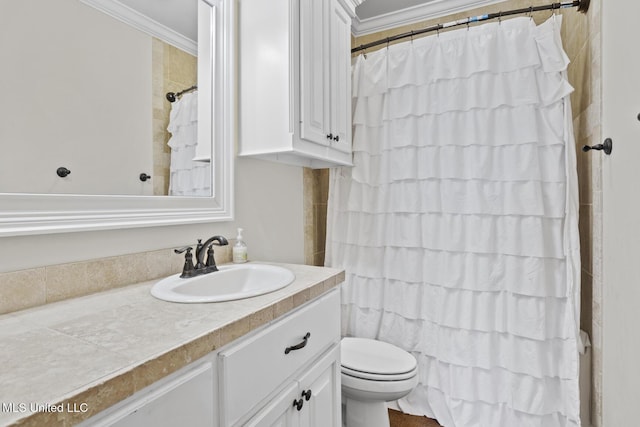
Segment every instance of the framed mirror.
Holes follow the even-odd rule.
[[[191,7],[183,0],[62,0],[58,2],[31,0],[27,2],[5,2],[1,7],[22,7],[5,16],[14,16],[16,24],[3,26],[0,33],[0,50],[4,58],[11,57],[13,66],[0,69],[0,88],[9,102],[0,103],[0,142],[5,153],[0,161],[0,236],[181,224],[231,220],[233,216],[233,165],[235,134],[235,79],[234,0],[189,0]],[[197,143],[189,161],[206,172],[207,189],[199,192],[179,192],[172,166],[177,129],[171,122],[183,106],[187,97],[195,101],[191,114],[197,130]],[[175,104],[169,103],[165,92],[168,88],[178,95]],[[184,90],[197,85],[197,91]],[[163,6],[175,9],[162,12]],[[178,18],[176,10],[186,13]]]

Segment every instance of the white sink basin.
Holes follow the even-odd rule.
[[[219,302],[236,300],[260,295],[275,291],[288,285],[294,281],[295,277],[291,271],[285,268],[271,265],[249,263],[247,264],[218,266],[219,271],[191,278],[180,278],[179,274],[168,277],[157,282],[151,289],[151,294],[156,298],[170,302],[189,303]]]

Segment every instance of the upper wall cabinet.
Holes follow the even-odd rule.
[[[315,168],[321,168],[339,165],[352,165],[351,144],[351,20],[354,15],[355,5],[337,0],[239,0],[240,34],[240,132],[239,155],[256,157]]]

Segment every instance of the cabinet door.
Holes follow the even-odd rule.
[[[331,60],[330,64],[331,80],[331,131],[334,137],[331,143],[332,148],[347,153],[351,153],[351,135],[352,131],[351,110],[352,101],[351,96],[351,55],[350,51],[351,37],[351,18],[337,0],[331,0],[331,14],[330,37]]]
[[[319,144],[327,145],[331,141],[327,136],[331,133],[330,124],[329,100],[330,94],[330,77],[329,70],[330,58],[328,30],[329,26],[329,9],[327,5],[329,0],[300,0],[300,7],[300,137]]]
[[[300,397],[305,399],[303,407],[299,413],[301,427],[341,427],[341,400],[339,354],[339,345],[337,345],[324,356],[300,379]],[[307,395],[311,391],[308,401],[303,395]]]
[[[214,364],[210,360],[203,363],[196,362],[194,366],[190,366],[157,383],[151,385],[118,405],[81,423],[78,427],[138,427],[143,426],[166,427],[184,426],[195,427],[210,427],[218,425],[215,421],[216,404]]]
[[[287,388],[268,404],[249,421],[243,426],[248,427],[293,427],[298,425],[298,412],[293,405],[293,401],[297,399],[298,391],[298,386],[295,382],[290,384]]]

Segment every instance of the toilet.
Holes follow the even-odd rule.
[[[386,402],[396,400],[408,394],[417,385],[417,363],[415,357],[401,348],[385,342],[364,338],[344,337],[341,342],[341,364],[342,402],[344,406],[344,426],[349,427],[389,427],[389,421]]]

